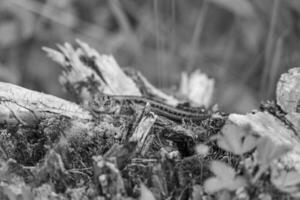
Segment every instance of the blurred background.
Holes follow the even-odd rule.
[[[59,66],[50,60],[41,49],[42,45],[55,48],[55,44],[65,42],[75,43],[76,37],[88,43],[102,53],[112,53],[121,66],[132,67],[139,70],[155,85],[161,88],[177,88],[180,81],[181,71],[193,72],[197,68],[216,80],[216,89],[214,102],[218,104],[222,110],[241,113],[249,111],[259,105],[260,100],[270,99],[274,98],[276,83],[281,73],[286,72],[289,68],[299,66],[300,60],[300,0],[204,0],[105,0],[0,0],[0,81],[6,81],[32,89],[56,95],[67,99],[67,95],[62,89],[58,82],[58,76],[61,70]]]

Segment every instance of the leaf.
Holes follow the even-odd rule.
[[[278,158],[290,151],[292,148],[292,146],[287,144],[277,144],[270,138],[266,136],[259,139],[257,147],[257,151],[256,158],[258,163],[261,164],[265,165],[269,165],[273,160]]]
[[[271,181],[279,190],[290,193],[292,196],[297,197],[299,198],[300,196],[299,188],[300,182],[300,175],[298,172],[294,171],[286,172],[288,171],[283,170],[278,174],[277,170],[276,172],[272,171],[271,176]]]
[[[221,162],[217,161],[213,161],[211,165],[211,171],[217,176],[207,179],[204,184],[205,190],[205,191],[209,193],[213,193],[219,191],[223,189],[227,189],[228,190],[233,191],[241,187],[243,187],[247,185],[247,183],[244,177],[240,176],[236,176],[236,174],[234,170],[229,166]]]
[[[251,150],[256,146],[257,138],[250,133],[251,132],[247,130],[236,125],[231,123],[227,123],[221,130],[223,135],[218,138],[218,142],[217,143],[219,147],[225,150],[233,153],[239,155],[243,154]]]
[[[205,189],[205,191],[209,193],[213,193],[218,191],[224,189],[225,187],[224,183],[219,180],[218,178],[214,177],[213,178],[209,178],[205,181],[204,185]]]
[[[234,169],[227,165],[222,162],[218,161],[212,161],[210,170],[218,177],[222,179],[230,179],[234,178],[235,174],[235,173]]]
[[[140,188],[141,195],[140,196],[140,200],[155,200],[155,198],[153,194],[145,185],[141,183]]]
[[[29,200],[33,199],[33,195],[30,188],[23,183],[14,183],[16,184],[3,185],[2,183],[1,188],[1,189],[6,196],[7,196],[9,200]]]

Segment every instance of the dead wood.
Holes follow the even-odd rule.
[[[139,72],[132,70],[123,71],[111,56],[101,55],[84,43],[77,40],[79,47],[75,48],[68,44],[58,47],[60,51],[44,48],[50,56],[64,68],[60,80],[65,89],[76,98],[78,104],[49,95],[33,91],[10,84],[0,82],[0,122],[1,126],[0,143],[0,162],[5,167],[4,174],[11,170],[10,174],[20,177],[20,181],[12,181],[1,187],[6,188],[12,185],[26,191],[30,188],[32,195],[39,196],[44,189],[52,191],[64,199],[79,192],[86,198],[95,198],[118,199],[122,198],[135,199],[141,194],[138,189],[142,183],[146,185],[157,199],[175,198],[180,199],[192,199],[196,193],[208,198],[229,196],[236,198],[240,195],[245,195],[251,199],[263,195],[275,195],[280,198],[293,196],[298,197],[300,193],[298,189],[300,182],[299,131],[297,107],[298,97],[293,96],[286,81],[280,81],[277,90],[279,96],[277,100],[279,105],[269,102],[262,105],[262,110],[247,115],[227,114],[217,111],[212,112],[210,117],[198,123],[186,121],[175,121],[151,111],[148,104],[140,105],[124,101],[102,101],[108,95],[126,95],[143,97],[172,106],[176,110],[183,101],[154,87]],[[286,95],[292,98],[292,109],[284,103]],[[186,107],[188,111],[199,112],[200,108]],[[53,188],[47,186],[53,182]],[[27,186],[21,188],[20,183]]]

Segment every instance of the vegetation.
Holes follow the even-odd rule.
[[[299,115],[299,68],[287,69],[298,65],[298,22],[300,5],[299,1],[237,0],[167,1],[147,0],[142,2],[134,0],[84,1],[75,0],[47,1],[29,0],[25,1],[9,0],[0,0],[0,71],[0,115],[0,199],[14,200],[19,199],[178,199],[182,200],[215,199],[299,199],[300,172]],[[207,117],[196,120],[189,119],[189,112]],[[16,86],[18,85],[55,95],[49,95]],[[120,99],[112,100],[108,95],[118,95]],[[178,115],[183,120],[175,120],[170,116]],[[215,82],[201,72],[206,73],[215,78]],[[45,56],[45,51],[59,66]],[[133,100],[122,100],[127,96],[133,96]],[[232,114],[249,112],[255,108],[259,109],[247,114]],[[258,102],[266,99],[275,99],[271,101]]]

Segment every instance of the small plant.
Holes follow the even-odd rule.
[[[280,160],[284,159],[293,149],[292,143],[289,141],[281,141],[280,138],[270,135],[275,129],[276,124],[267,124],[272,121],[265,120],[271,116],[265,113],[257,113],[253,115],[251,113],[247,116],[233,115],[229,117],[229,120],[222,129],[221,134],[216,138],[217,144],[220,148],[231,153],[239,156],[240,160],[236,171],[231,167],[219,161],[212,161],[210,169],[216,176],[205,180],[205,190],[209,193],[213,193],[227,191],[226,196],[230,195],[232,198],[237,196],[238,191],[243,190],[243,194],[246,194],[252,198],[266,195],[269,191],[267,185],[271,185],[275,187],[281,191],[286,192],[295,197],[299,197],[299,192],[297,192],[300,182],[300,174],[293,171],[290,172],[284,171],[283,166]],[[265,119],[261,124],[255,119]],[[269,129],[269,125],[273,125],[273,127]],[[269,193],[267,196],[273,195]]]

